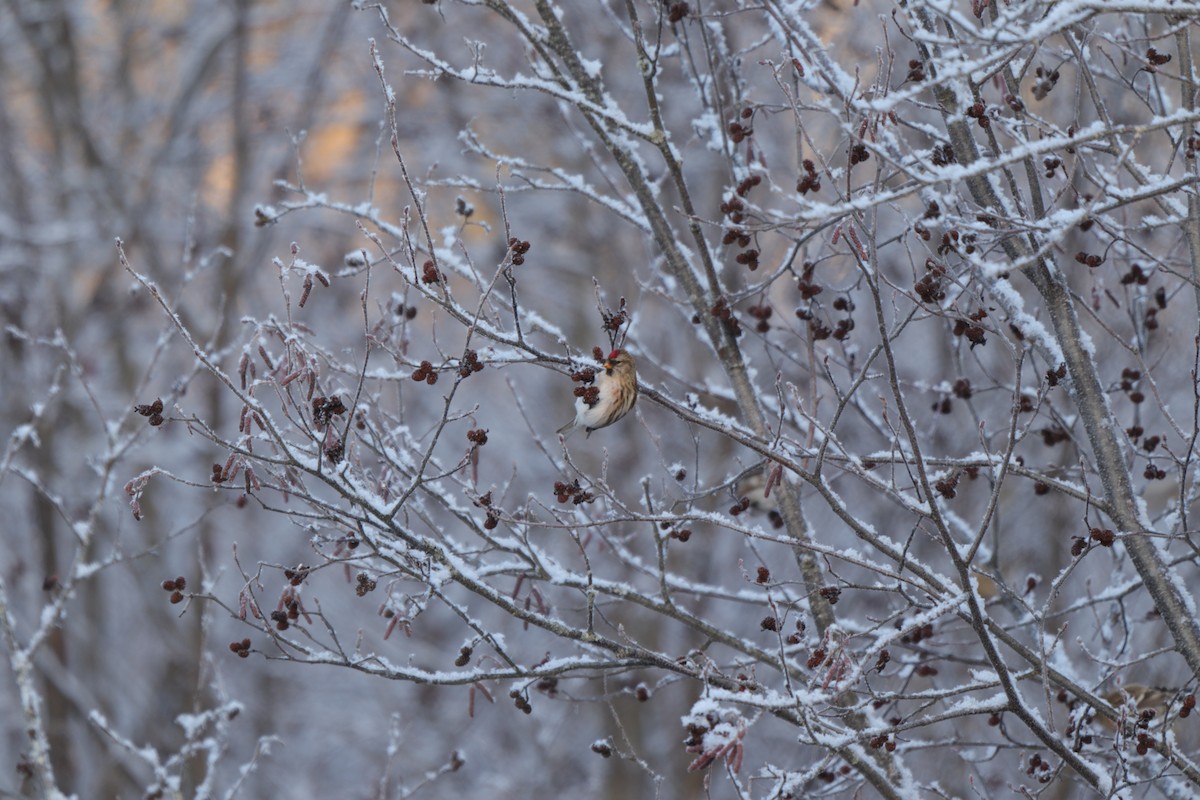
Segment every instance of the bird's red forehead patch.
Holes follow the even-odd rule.
[[[620,356],[620,350],[614,350],[609,354],[608,359],[609,361],[615,360]]]

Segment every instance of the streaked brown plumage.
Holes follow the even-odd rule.
[[[636,360],[624,349],[616,349],[609,354],[595,380],[595,385],[598,390],[598,398],[594,405],[588,405],[582,397],[576,399],[576,417],[558,430],[559,434],[568,435],[578,428],[583,428],[587,434],[617,422],[634,406],[637,398]]]
[[[1119,711],[1128,710],[1130,714],[1130,723],[1139,722],[1139,715],[1148,711],[1154,711],[1154,717],[1160,719],[1172,708],[1181,716],[1189,716],[1195,700],[1187,701],[1186,697],[1181,698],[1181,690],[1135,684],[1131,684],[1102,693],[1101,697]],[[1106,717],[1100,716],[1099,721],[1106,729],[1115,730],[1117,725]],[[1129,709],[1130,702],[1136,708],[1136,712]]]

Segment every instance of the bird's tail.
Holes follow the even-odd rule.
[[[576,427],[576,421],[574,418],[557,430],[557,434],[564,436],[564,438],[569,437]]]

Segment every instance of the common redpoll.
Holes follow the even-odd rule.
[[[780,465],[765,462],[748,469],[735,479],[733,490],[737,503],[729,510],[736,515],[751,508],[758,512],[766,513],[772,525],[777,528],[783,527],[784,521],[779,509],[778,488],[783,479],[783,470]]]
[[[1138,716],[1145,715],[1147,711],[1155,712],[1146,718],[1163,717],[1173,706],[1177,715],[1184,718],[1191,714],[1195,704],[1194,695],[1185,695],[1179,690],[1135,684],[1131,684],[1108,691],[1101,695],[1103,699],[1119,711],[1125,709],[1133,717],[1129,722],[1138,722]],[[1115,730],[1117,725],[1106,717],[1100,717],[1101,724],[1111,730]],[[1136,707],[1136,711],[1130,710],[1131,705]]]
[[[636,362],[626,350],[618,349],[611,352],[596,377],[592,397],[581,396],[576,399],[576,417],[556,431],[560,434],[568,435],[581,426],[588,434],[618,421],[633,407],[637,398]]]
[[[777,465],[767,462],[746,470],[735,482],[734,493],[737,498],[745,498],[749,500],[749,506],[758,511],[767,512],[778,510],[777,494],[775,490],[782,479],[782,471]]]

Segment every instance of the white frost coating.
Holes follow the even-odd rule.
[[[564,345],[568,343],[568,338],[564,331],[556,325],[527,307],[522,307],[521,312],[523,323],[523,330],[530,331],[536,331],[551,337],[558,343]],[[527,355],[520,359],[525,361]]]
[[[442,238],[442,247],[449,251],[454,253],[456,259],[458,255],[454,248],[458,244],[460,231],[458,224],[448,224],[439,231]]]
[[[947,704],[945,711],[949,714],[961,713],[968,714],[975,714],[1007,707],[1008,699],[1002,691],[990,697],[982,698],[962,697],[952,703]]]
[[[725,428],[739,433],[744,436],[754,436],[753,432],[745,428],[740,421],[713,408],[708,408],[700,404],[699,398],[689,393],[683,403],[696,417],[718,428]]]
[[[310,263],[296,256],[288,266],[291,269],[308,274],[326,274],[325,270],[318,265]]]
[[[681,717],[681,722],[685,727],[691,724],[707,724],[707,715],[712,714],[719,714],[722,708],[719,702],[710,696],[704,696],[694,701],[689,712]]]
[[[560,167],[533,164],[521,159],[493,152],[480,146],[473,133],[464,130],[457,138],[470,150],[509,169],[516,185],[508,187],[509,192],[534,190],[561,191],[571,191],[579,194],[614,213],[646,234],[652,234],[651,227],[638,206],[627,198],[616,197],[603,193],[579,174]],[[453,181],[432,183],[471,189],[482,192],[491,191],[495,187],[463,176],[456,176]],[[555,181],[550,181],[543,178],[546,173],[554,177]],[[591,150],[584,141],[584,149]]]
[[[713,110],[708,110],[696,116],[692,121],[692,129],[697,138],[708,151],[719,153],[724,152],[724,145],[723,126],[720,119]]]
[[[88,713],[89,720],[98,727],[116,739],[131,752],[153,767],[158,774],[162,768],[158,751],[151,746],[137,747],[131,742],[117,735],[115,731],[110,727],[107,718],[99,711],[93,710]],[[163,774],[156,775],[160,780],[165,779]]]
[[[195,714],[185,713],[177,716],[175,721],[183,730],[184,734],[189,740],[194,738],[201,732],[208,722],[208,717],[204,714]]]
[[[979,684],[990,685],[998,684],[999,680],[998,675],[994,671],[976,668],[971,668],[969,673],[973,681]]]
[[[453,581],[453,573],[447,568],[435,563],[430,563],[426,582],[430,587],[439,588]]]
[[[1052,363],[1059,364],[1065,361],[1062,351],[1055,336],[1038,320],[1024,310],[1024,299],[1007,280],[996,279],[988,282],[988,292],[1009,317],[1010,322],[1014,323],[1025,338],[1034,342]]]
[[[514,90],[531,90],[547,94],[586,113],[595,115],[602,121],[643,138],[651,138],[655,129],[650,123],[635,123],[628,119],[618,105],[606,96],[602,105],[597,105],[581,92],[564,87],[554,79],[528,75],[518,72],[504,76],[474,60],[470,67],[459,68],[439,57],[433,52],[419,47],[406,37],[399,37],[397,42],[433,67],[427,70],[412,69],[408,74],[435,80],[448,75],[470,83]]]
[[[31,443],[36,447],[40,447],[41,443],[37,433],[36,427],[30,424],[22,424],[15,427],[10,436],[10,440],[14,443],[22,443],[27,441]],[[37,416],[40,412],[35,408],[34,415]]]
[[[1081,327],[1079,329],[1080,345],[1084,352],[1088,355],[1089,359],[1093,359],[1093,371],[1099,374],[1098,366],[1094,362],[1094,358],[1096,353],[1096,349],[1093,341],[1089,333]]]
[[[1172,585],[1184,604],[1188,615],[1194,620],[1197,616],[1197,607],[1195,599],[1186,583],[1182,579],[1180,569],[1168,569],[1164,571],[1168,580]],[[1149,540],[1158,552],[1158,556],[1162,563],[1167,564],[1171,563],[1171,557],[1161,539],[1151,536]]]
[[[59,622],[63,610],[58,604],[52,603],[42,607],[39,617],[39,626],[41,630],[48,630]]]
[[[901,558],[908,563],[921,568],[945,586],[951,587],[955,585],[955,581],[939,573],[929,565],[917,558],[910,552],[902,553],[890,545],[891,539],[879,534],[871,524],[865,520],[856,520],[864,536],[871,537],[878,548],[890,557],[900,560]],[[840,508],[842,514],[849,518],[855,517],[840,495],[827,485],[826,489],[831,507]],[[908,501],[900,495],[895,497],[916,513],[922,515],[928,514],[928,504]],[[894,454],[886,452],[880,456],[880,461],[889,458]],[[959,597],[960,602],[965,595]]]

